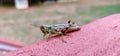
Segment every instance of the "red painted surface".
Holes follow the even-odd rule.
[[[6,39],[2,37],[0,37],[0,43],[1,43],[13,46],[18,47],[18,48],[21,47],[25,46],[25,45],[12,40]]]
[[[99,20],[93,22],[88,24],[81,27],[81,30],[73,33],[71,33],[69,34],[73,36],[72,37],[68,36],[64,36],[65,41],[67,41],[67,43],[63,43],[60,38],[60,37],[53,38],[49,40],[49,42],[44,41],[33,44],[34,45],[27,46],[23,48],[16,51],[11,52],[5,55],[2,56],[120,56],[120,14],[115,14],[110,16],[109,16]]]

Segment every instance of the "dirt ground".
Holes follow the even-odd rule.
[[[65,2],[63,1],[62,2],[61,1],[57,3],[52,3],[53,4],[49,3],[49,4],[46,3],[44,5],[35,5],[35,6],[30,6],[30,8],[26,10],[35,10],[35,9],[38,9],[40,7],[40,8],[46,8],[47,9],[47,7],[51,6],[52,7],[52,9],[55,9],[54,7],[56,7],[57,5],[58,9],[61,9],[59,6],[63,5],[62,6],[66,6],[66,7],[69,6],[69,7],[73,7],[74,5],[80,5],[81,7],[96,6],[96,5],[109,5],[109,4],[116,4],[116,3],[120,3],[120,1],[119,0],[90,0],[90,1],[89,0],[74,0],[72,2],[67,2],[67,0]],[[1,13],[4,12],[4,13],[9,13],[9,12],[16,12],[16,11],[19,11],[14,8],[14,7],[2,7],[2,6],[0,6],[0,11]],[[68,0],[69,1],[69,0]],[[71,0],[70,1],[71,1]]]
[[[93,6],[101,6],[115,4],[119,4],[120,2],[120,0],[89,0],[91,1],[87,0],[79,0],[75,2],[66,2],[50,3],[46,3],[42,5],[40,5],[30,6],[30,8],[23,10],[18,10],[13,7],[0,7],[0,35],[6,38],[18,41],[19,42],[26,44],[30,44],[41,40],[43,39],[42,36],[42,35],[38,27],[34,27],[30,24],[36,24],[40,25],[42,24],[46,24],[53,23],[51,24],[64,22],[69,19],[63,19],[66,18],[71,18],[72,20],[76,20],[73,18],[76,18],[76,15],[73,14],[75,14],[78,7],[81,8],[87,8]],[[95,19],[91,19],[90,16],[81,16],[77,15],[77,18],[89,18],[89,20],[93,20]],[[63,20],[60,22],[58,22],[58,20]],[[80,23],[80,25],[83,25],[83,23]],[[82,19],[81,19],[79,20],[84,20]]]

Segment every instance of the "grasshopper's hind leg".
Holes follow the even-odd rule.
[[[66,41],[64,39],[63,33],[61,32],[55,32],[54,36],[55,35],[56,36],[57,35],[61,35],[61,40],[66,43]],[[49,33],[44,36],[47,36],[47,43],[49,40],[49,38],[53,35],[50,33]]]
[[[48,34],[44,34],[43,37],[44,37]]]
[[[47,39],[47,43],[48,42],[52,34],[50,33],[48,33]]]
[[[47,43],[50,37],[51,37],[51,33],[46,33],[48,34],[44,34],[43,37],[43,38],[47,39]]]
[[[61,40],[66,43],[66,41],[64,39],[63,33],[61,32],[57,32],[55,33],[61,35]]]

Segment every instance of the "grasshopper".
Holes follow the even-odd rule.
[[[52,36],[56,36],[61,35],[61,39],[64,43],[65,42],[63,36],[64,35],[70,32],[76,31],[81,29],[80,28],[77,24],[76,24],[70,20],[66,23],[68,24],[62,24],[48,25],[42,25],[41,24],[40,29],[44,35],[43,36],[44,38],[47,34],[48,36],[48,38]]]

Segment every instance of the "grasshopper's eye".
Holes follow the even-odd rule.
[[[69,20],[68,23],[69,25],[71,22],[71,20]]]
[[[70,26],[71,26],[75,24],[75,23],[70,20],[68,22],[69,27]]]

